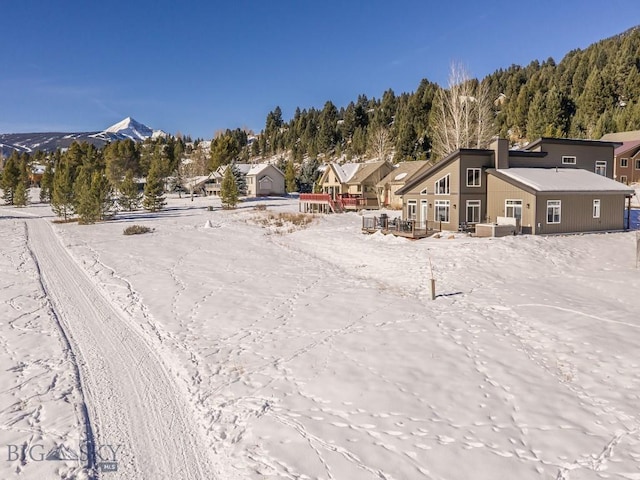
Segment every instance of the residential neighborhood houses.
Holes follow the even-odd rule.
[[[635,191],[624,183],[613,181],[616,166],[614,152],[622,143],[614,141],[541,138],[520,149],[510,151],[508,139],[497,138],[488,149],[458,149],[438,163],[408,162],[394,168],[385,162],[329,164],[319,182],[320,193],[299,196],[301,211],[335,212],[353,209],[401,208],[401,218],[391,226],[385,215],[374,222],[362,220],[365,231],[381,230],[418,239],[439,231],[475,231],[479,236],[487,233],[485,226],[490,226],[491,235],[496,235],[496,226],[504,225],[503,233],[550,234],[623,230],[628,227],[629,218],[625,216],[625,209]],[[372,185],[374,175],[381,179]]]
[[[376,159],[352,163],[329,162],[320,167],[321,173],[315,184],[315,193],[300,193],[299,210],[306,213],[322,213],[387,209],[379,217],[363,219],[363,230],[367,232],[381,231],[412,238],[420,238],[444,231],[465,231],[480,236],[498,236],[506,234],[553,234],[625,230],[630,226],[631,197],[636,193],[630,185],[640,182],[640,131],[609,133],[599,140],[566,139],[543,137],[520,148],[511,149],[507,139],[495,138],[489,148],[460,148],[440,161],[405,161],[395,165],[389,161]],[[207,175],[184,175],[177,180],[184,191],[220,197],[222,180],[227,168],[233,168],[239,180],[240,194],[248,198],[286,195],[285,173],[272,162],[265,160],[261,163],[234,163],[221,166]],[[36,164],[31,173],[31,183],[38,183],[44,168]],[[188,158],[183,161],[185,172],[195,172]],[[397,218],[389,218],[394,210],[398,211]]]

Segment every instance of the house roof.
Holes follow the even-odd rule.
[[[353,175],[346,183],[355,184],[361,183],[366,180],[369,176],[375,172],[380,168],[386,164],[391,165],[386,161],[376,161],[372,162],[362,163]]]
[[[429,161],[407,161],[400,163],[386,176],[376,185],[378,186],[382,186],[386,184],[403,184],[410,180],[413,176],[423,168],[427,168],[430,163]]]
[[[574,139],[559,138],[547,137],[542,137],[526,145],[522,150],[530,150],[542,144],[553,144],[576,145],[582,145],[593,146],[597,145],[604,146],[610,146],[614,148],[618,147],[621,143],[618,141],[604,139],[598,140]]]
[[[486,172],[511,183],[518,184],[536,192],[600,192],[633,194],[634,191],[627,186],[611,179],[583,169],[563,168],[511,168],[507,169],[490,169]]]
[[[204,176],[200,176],[186,177],[181,179],[181,185],[184,187],[189,187],[193,186],[195,188],[201,186],[205,183],[210,179],[210,175],[206,175]]]
[[[621,156],[629,153],[630,157],[634,155],[640,150],[640,139],[635,141],[626,141],[622,143],[622,145],[615,149],[614,152],[615,156]]]
[[[339,165],[341,164],[333,163],[331,164],[338,178],[341,183],[347,183],[355,174],[359,168],[363,164],[357,163],[350,163]]]
[[[640,141],[640,130],[634,130],[636,131],[619,132],[606,134],[600,139],[606,141],[627,142],[632,141]]]
[[[251,167],[246,174],[247,175],[258,175],[269,167],[271,167],[284,176],[284,173],[274,165],[266,163],[261,163],[263,164],[257,164],[251,165]]]

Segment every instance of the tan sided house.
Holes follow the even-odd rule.
[[[251,166],[246,175],[247,196],[251,197],[272,196],[282,196],[286,194],[285,185],[285,177],[283,172],[272,164],[256,164]]]
[[[319,187],[320,193],[300,195],[300,210],[306,212],[335,212],[347,210],[356,210],[366,208],[379,208],[376,186],[389,172],[393,170],[393,165],[386,161],[372,161],[372,162],[339,164],[335,163],[328,164],[317,183]]]
[[[376,185],[380,206],[387,207],[393,209],[402,209],[402,197],[396,193],[399,189],[403,187],[416,175],[427,169],[433,164],[428,161],[408,161],[397,164],[395,168]]]

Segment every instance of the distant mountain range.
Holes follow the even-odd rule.
[[[53,132],[0,134],[0,152],[5,156],[9,156],[14,151],[31,153],[38,150],[47,151],[54,151],[59,148],[68,148],[74,141],[81,142],[87,142],[99,147],[113,141],[129,139],[138,142],[168,134],[160,130],[154,130],[128,116],[123,120],[102,131],[96,132],[65,133]]]

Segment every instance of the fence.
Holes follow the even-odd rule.
[[[384,233],[390,233],[396,235],[416,238],[424,237],[443,230],[441,222],[429,221],[403,220],[399,218],[390,219],[385,214],[378,217],[363,217],[362,224],[362,231],[373,232],[378,230]]]

